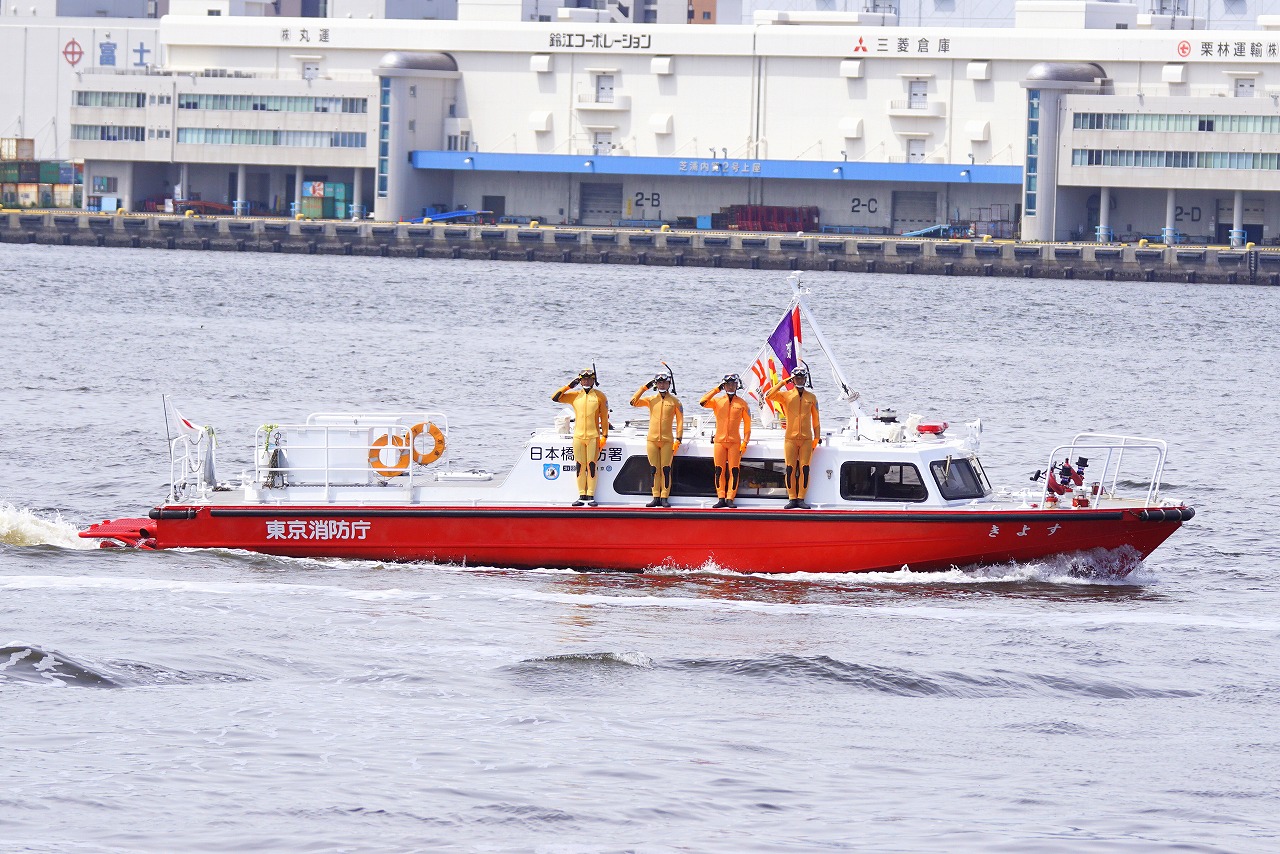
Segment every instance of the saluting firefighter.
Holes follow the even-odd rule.
[[[652,499],[647,507],[670,507],[669,498],[672,482],[672,458],[682,443],[684,428],[684,414],[682,404],[672,391],[672,376],[667,373],[660,373],[639,388],[630,400],[632,406],[642,408],[647,407],[650,413],[647,440],[647,453],[652,475]],[[657,393],[645,396],[645,391],[654,389]]]
[[[805,499],[810,479],[810,460],[821,438],[818,402],[812,391],[806,390],[809,380],[808,369],[798,365],[789,378],[780,378],[765,391],[765,399],[782,407],[786,425],[784,440],[784,457],[786,469],[786,482],[789,499],[785,509],[808,509]],[[789,382],[794,386],[794,391],[783,388]]]
[[[714,477],[718,500],[714,508],[735,507],[735,500],[741,481],[741,458],[750,440],[751,428],[751,418],[748,403],[738,393],[742,381],[738,374],[725,375],[721,383],[702,397],[699,402],[701,406],[714,410],[716,420],[716,429],[713,444]]]
[[[583,370],[568,384],[551,396],[554,402],[571,405],[575,414],[575,424],[573,438],[573,457],[578,466],[577,481],[579,496],[572,506],[597,506],[594,496],[597,482],[597,460],[601,449],[607,442],[609,427],[607,398],[596,386],[596,375],[594,368]],[[580,385],[582,390],[572,390]]]

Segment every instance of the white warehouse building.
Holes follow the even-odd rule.
[[[1125,3],[1021,2],[1016,28],[889,28],[860,25],[857,16],[762,14],[754,25],[717,26],[165,17],[157,32],[159,63],[142,68],[87,67],[75,76],[69,110],[70,155],[85,160],[86,203],[135,209],[169,197],[199,198],[287,213],[308,181],[342,182],[352,187],[352,206],[384,220],[421,216],[424,209],[482,208],[499,217],[592,225],[667,222],[709,215],[731,205],[813,208],[824,229],[907,234],[942,223],[974,221],[1034,240],[1189,235],[1191,239],[1273,241],[1280,235],[1280,31],[1280,20],[1261,19],[1257,30],[1191,31],[1139,26],[1137,7]]]

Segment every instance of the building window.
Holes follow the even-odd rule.
[[[389,149],[390,121],[391,79],[383,76],[380,80],[379,141],[379,157],[377,163],[376,186],[376,197],[381,198],[387,197],[388,189],[389,158],[387,154]]]
[[[368,134],[361,132],[305,131],[229,128],[178,128],[177,139],[178,144],[278,146],[304,148],[365,148]]]
[[[93,125],[78,125],[72,124],[72,139],[79,140],[106,141],[145,141],[146,137],[145,128],[141,126]]]
[[[1024,215],[1035,215],[1037,211],[1038,155],[1040,103],[1040,90],[1028,89],[1027,94],[1027,162],[1024,168]]]
[[[368,112],[367,98],[287,96],[225,95],[185,93],[179,95],[179,109],[227,111],[250,111],[364,114]]]
[[[75,106],[84,107],[141,108],[145,106],[147,97],[144,93],[101,91],[75,91],[73,102]]]

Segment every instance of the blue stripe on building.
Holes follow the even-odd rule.
[[[413,167],[419,169],[452,171],[557,173],[561,174],[663,176],[731,180],[755,178],[908,183],[964,183],[1021,186],[1023,179],[1023,167],[1011,165],[986,165],[780,160],[733,158],[729,159],[508,153],[414,150],[409,158]]]

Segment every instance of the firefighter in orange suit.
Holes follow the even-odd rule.
[[[737,393],[742,385],[738,374],[725,375],[720,384],[699,399],[700,405],[713,410],[716,417],[716,430],[713,442],[713,457],[716,487],[718,500],[714,507],[735,507],[735,500],[741,481],[741,457],[750,441],[751,427],[751,417],[747,401]]]
[[[571,405],[575,414],[575,424],[573,438],[573,456],[578,465],[577,480],[579,496],[572,506],[597,506],[594,496],[597,479],[597,462],[600,450],[607,442],[609,427],[607,398],[596,386],[596,376],[593,369],[587,369],[578,374],[570,383],[559,390],[551,397],[554,402]],[[580,385],[582,390],[573,390]]]
[[[672,458],[683,440],[684,416],[682,404],[674,394],[670,393],[672,378],[668,373],[661,373],[637,390],[630,401],[631,406],[642,408],[646,407],[650,410],[649,427],[647,438],[647,454],[652,473],[652,500],[646,507],[669,507],[669,498],[672,482]],[[645,391],[653,388],[657,393],[645,397]]]
[[[805,499],[810,479],[810,460],[820,441],[821,434],[818,403],[812,391],[807,390],[809,378],[805,367],[797,367],[789,379],[783,378],[771,385],[765,393],[766,400],[781,406],[786,425],[784,440],[784,455],[786,470],[786,481],[789,499],[785,509],[808,508]],[[795,387],[793,391],[784,388],[788,381]]]

